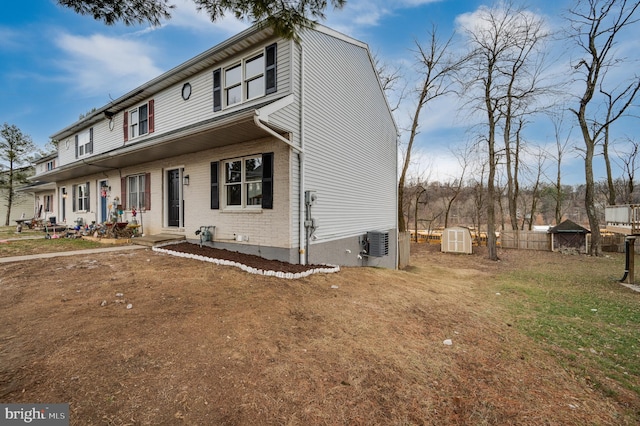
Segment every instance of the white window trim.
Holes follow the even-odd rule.
[[[89,197],[87,194],[87,190],[89,185],[86,183],[76,184],[76,197],[75,201],[76,205],[76,212],[87,212],[89,211],[86,207],[89,201]],[[81,202],[79,201],[82,199],[84,200],[82,208],[80,206]],[[83,197],[80,196],[81,188],[84,195]]]
[[[261,153],[256,155],[251,155],[229,159],[221,162],[222,166],[221,169],[222,178],[221,180],[223,189],[221,196],[221,205],[223,210],[228,211],[262,211],[262,204],[254,205],[247,205],[246,198],[246,187],[249,182],[246,181],[246,168],[245,164],[246,160],[255,159],[262,161],[262,157]],[[240,182],[227,183],[227,164],[238,161],[241,161],[241,178]],[[227,188],[232,185],[237,185],[240,184],[241,190],[241,205],[227,205]],[[258,183],[262,184],[262,177]]]
[[[128,119],[128,130],[129,140],[135,139],[149,134],[149,103],[145,102],[128,111],[129,116]],[[139,113],[139,109],[146,106],[147,111],[146,112],[146,119],[143,121],[146,121],[146,132],[141,134],[139,129],[142,122]],[[134,119],[133,121],[134,113],[137,119],[134,123]]]
[[[78,159],[90,156],[94,153],[89,151],[89,149],[92,142],[91,137],[92,129],[90,128],[78,133]]]
[[[239,61],[235,61],[221,68],[221,85],[222,109],[229,108],[242,104],[248,101],[266,96],[266,72],[265,67],[266,55],[265,46],[263,48],[255,51],[245,56]],[[261,74],[252,76],[251,78],[247,79],[246,74],[246,66],[247,62],[259,56],[262,56],[263,64]],[[248,96],[248,90],[247,86],[249,82],[261,77],[264,81],[262,93],[250,98]],[[239,84],[227,85],[226,76],[226,72],[236,67],[239,66],[241,75]],[[230,104],[228,102],[228,90],[239,86],[241,90],[240,101]]]
[[[129,175],[127,177],[127,194],[126,207],[129,212],[134,208],[139,211],[145,206],[145,199],[141,204],[140,200],[142,195],[143,199],[145,195],[145,173],[139,173],[141,174]],[[137,197],[137,202],[132,204],[131,199],[131,179],[135,179],[136,179],[137,191],[136,189]],[[142,185],[139,184],[142,183]]]

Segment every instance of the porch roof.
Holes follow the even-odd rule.
[[[112,170],[218,147],[236,144],[266,137],[273,136],[266,130],[258,126],[254,119],[259,108],[255,106],[239,111],[229,116],[218,117],[173,131],[145,138],[139,142],[129,143],[110,151],[86,158],[54,169],[36,176],[39,181],[54,182],[72,179],[108,170]],[[288,135],[287,131],[270,126],[271,129],[281,135]]]

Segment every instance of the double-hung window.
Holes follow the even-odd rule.
[[[225,174],[225,198],[227,207],[248,207],[261,206],[262,194],[262,156],[248,157],[226,161],[224,164]]]
[[[151,208],[151,177],[150,173],[139,173],[133,175],[123,176],[121,179],[121,201],[123,209],[128,210],[135,208],[137,210],[145,209],[148,212]]]
[[[132,109],[131,109],[124,112],[124,121],[123,125],[124,135],[124,140],[126,141],[154,132],[154,99],[147,102]]]
[[[225,87],[224,91],[226,104],[228,106],[238,103],[242,102],[242,86],[241,84],[242,80],[241,65],[239,64],[226,69],[225,70],[224,75]]]
[[[226,107],[234,105],[275,92],[277,87],[276,74],[277,44],[272,44],[260,51],[244,58],[223,68],[219,68],[213,71],[213,95],[214,111],[218,111]]]
[[[89,155],[93,153],[93,128],[90,128],[75,135],[75,158],[80,158]]]
[[[244,62],[244,76],[246,96],[247,99],[251,99],[265,94],[265,85],[264,74],[265,70],[264,61],[264,55],[262,53]]]
[[[211,163],[211,209],[217,209],[222,203],[224,208],[233,209],[273,209],[273,153],[264,154],[232,159],[220,162]],[[219,186],[218,182],[218,174],[219,164],[222,169]]]
[[[127,200],[126,204],[129,209],[134,208],[138,210],[145,206],[145,177],[144,173],[139,175],[129,176],[127,178]]]
[[[137,108],[129,111],[130,117],[129,124],[130,122],[130,130],[129,134],[130,138],[134,138],[148,133],[148,106],[145,104]]]

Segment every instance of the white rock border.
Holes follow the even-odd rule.
[[[170,250],[165,248],[166,247],[175,244],[182,243],[188,241],[178,241],[152,247],[153,251],[179,257],[193,259],[225,266],[233,266],[239,268],[244,271],[252,274],[268,276],[272,276],[285,279],[299,279],[317,273],[335,273],[340,271],[340,267],[336,265],[324,265],[327,267],[312,269],[298,273],[291,273],[278,271],[257,269],[257,268],[250,267],[241,263],[198,255]]]

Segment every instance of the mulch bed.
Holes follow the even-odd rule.
[[[300,273],[320,268],[326,268],[326,265],[305,265],[293,264],[276,260],[270,260],[254,255],[246,254],[223,249],[214,248],[209,246],[201,246],[197,244],[185,242],[163,246],[162,248],[167,250],[197,255],[203,256],[216,259],[226,260],[239,263],[250,267],[267,271],[272,271],[288,273]]]

